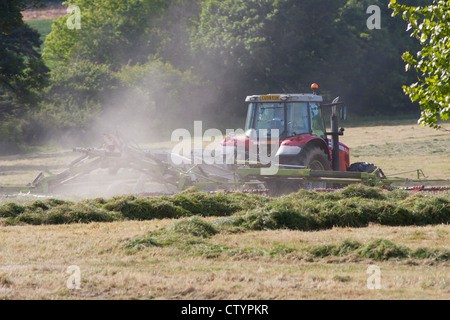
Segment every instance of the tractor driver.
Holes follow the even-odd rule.
[[[273,114],[273,118],[271,122],[271,129],[278,129],[280,134],[284,131],[284,108],[280,107],[272,109],[274,110]]]

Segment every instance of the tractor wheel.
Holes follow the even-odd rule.
[[[290,158],[285,160],[281,160],[280,164],[304,166],[308,169],[326,171],[331,170],[331,166],[327,156],[323,150],[317,147],[304,150],[302,158]],[[332,187],[323,182],[319,182],[303,183],[297,180],[288,180],[275,179],[265,182],[271,196],[279,196],[296,192],[300,189],[314,189]]]
[[[327,155],[321,148],[315,147],[310,149],[305,152],[302,160],[301,161],[304,166],[312,170],[329,171],[331,170],[331,165]],[[332,186],[324,182],[312,182],[308,183],[303,183],[302,186],[305,189],[314,189],[331,187]]]
[[[378,170],[377,174],[378,178],[386,178],[386,177],[381,169],[374,165],[375,164],[364,162],[360,162],[356,163],[353,163],[348,169],[348,171],[353,172],[363,172],[372,173],[376,170],[378,169]]]
[[[348,171],[355,172],[364,172],[371,173],[377,169],[377,167],[373,164],[365,162],[359,162],[357,163],[353,163],[348,169]]]
[[[304,154],[302,162],[304,166],[312,170],[317,170],[326,171],[331,170],[331,166],[327,155],[321,148],[315,147],[308,150]]]

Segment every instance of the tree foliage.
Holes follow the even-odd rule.
[[[2,96],[0,104],[3,108],[0,108],[0,114],[7,111],[6,106],[12,108],[30,104],[36,101],[36,90],[40,89],[46,82],[46,73],[48,70],[43,63],[40,56],[37,51],[40,45],[39,34],[25,25],[14,29],[8,35],[0,34],[0,41],[2,45],[0,47],[0,92]]]
[[[31,108],[36,108],[40,98],[40,88],[47,86],[48,70],[44,64],[38,51],[41,44],[38,33],[23,23],[20,11],[28,5],[35,5],[38,1],[2,1],[0,5],[1,9],[0,30],[0,149],[7,148],[20,144],[23,137],[23,128],[27,122],[27,111]]]
[[[9,2],[2,2],[2,15],[6,15],[5,19],[1,19],[0,32],[0,119],[6,114],[22,108],[31,105],[37,101],[37,91],[46,84],[48,70],[45,66],[38,51],[37,51],[41,44],[38,32],[23,24],[20,10],[29,5],[28,1],[13,1]]]
[[[420,125],[425,125],[437,128],[439,127],[439,120],[448,120],[450,116],[450,1],[438,0],[433,0],[433,4],[426,6],[409,6],[400,4],[395,0],[391,0],[389,7],[393,9],[393,16],[401,15],[404,20],[408,22],[408,29],[412,36],[420,41],[421,49],[416,54],[409,52],[404,53],[403,58],[406,63],[406,70],[412,68],[417,72],[418,76],[417,81],[409,86],[404,86],[404,92],[409,96],[412,101],[419,102],[422,110],[421,117],[419,121]]]
[[[52,31],[46,39],[43,59],[52,67],[52,80],[41,116],[50,115],[55,127],[59,129],[78,127],[87,128],[98,125],[97,118],[109,119],[110,126],[131,127],[163,128],[167,130],[167,122],[180,123],[183,118],[179,116],[182,107],[181,94],[186,100],[190,92],[196,85],[190,72],[189,29],[185,27],[190,23],[189,18],[198,12],[191,6],[196,2],[181,0],[164,1],[158,0],[133,0],[129,1],[109,0],[71,0],[66,4],[79,6],[81,14],[81,29],[70,29],[66,26],[67,16],[54,20]]]
[[[389,20],[388,8],[382,0],[338,0],[334,1],[318,0],[295,1],[291,0],[266,1],[254,0],[245,1],[237,0],[205,0],[196,30],[193,36],[193,44],[196,54],[205,55],[201,61],[205,74],[213,74],[211,81],[216,80],[216,88],[227,97],[238,96],[240,102],[248,94],[280,91],[308,91],[311,83],[316,82],[324,89],[323,94],[329,99],[339,94],[347,103],[353,112],[363,115],[371,115],[385,113],[414,112],[415,108],[401,92],[401,86],[409,77],[401,66],[401,54],[405,48],[411,48],[415,45],[404,33],[404,24]],[[368,17],[366,11],[369,6],[375,4],[382,8],[382,30],[368,30],[366,23]]]
[[[101,114],[102,108],[102,102],[105,96],[111,95],[119,86],[117,76],[111,72],[108,66],[104,64],[95,64],[85,60],[81,60],[64,66],[59,67],[52,72],[51,81],[52,85],[45,90],[44,102],[40,110],[40,114],[45,116],[47,126],[66,129],[73,128],[84,128],[92,124],[92,121]]]
[[[70,0],[65,4],[79,6],[81,16],[81,29],[68,29],[67,24],[67,16],[60,17],[54,21],[51,32],[45,41],[44,58],[52,66],[69,63],[77,59],[87,60],[91,62],[110,65],[113,70],[118,70],[120,66],[129,63],[145,62],[149,54],[154,54],[157,49],[155,44],[158,33],[153,29],[154,21],[164,7],[164,0],[131,0],[127,1],[115,0]]]
[[[12,32],[14,28],[18,28],[23,26],[23,17],[21,12],[27,8],[36,7],[41,7],[40,0],[2,0],[0,3],[0,34],[4,34],[6,35]]]
[[[135,128],[151,127],[170,131],[178,127],[190,128],[194,120],[203,120],[221,129],[242,127],[246,109],[243,101],[247,95],[281,92],[309,92],[311,83],[318,82],[326,101],[339,95],[353,113],[361,116],[386,114],[419,113],[419,103],[424,107],[421,123],[436,123],[438,117],[448,119],[448,1],[412,0],[408,2],[411,7],[391,4],[396,14],[402,14],[419,42],[408,36],[406,21],[391,18],[392,11],[384,0],[131,0],[68,0],[65,5],[78,5],[81,15],[81,29],[70,29],[67,24],[69,15],[54,20],[50,34],[46,37],[42,60],[35,50],[39,45],[35,32],[22,24],[20,11],[30,4],[36,5],[40,0],[13,0],[1,3],[0,36],[0,112],[9,120],[0,125],[0,132],[12,132],[12,120],[21,125],[31,117],[25,131],[20,128],[10,135],[31,137],[27,142],[40,140],[33,138],[67,130],[84,132],[99,125],[99,119],[108,119]],[[381,7],[381,29],[369,30],[366,23],[369,17],[367,9],[371,4]],[[406,51],[411,52],[402,56],[412,70],[406,73],[401,55]],[[402,90],[402,85],[415,82],[418,75],[420,81],[404,89],[411,99]],[[16,109],[34,111],[26,115],[11,111]],[[50,81],[47,85],[47,65],[50,69]]]

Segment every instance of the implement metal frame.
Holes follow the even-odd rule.
[[[184,190],[192,186],[201,189],[209,187],[228,188],[240,188],[253,185],[261,187],[269,180],[296,180],[307,183],[314,182],[324,183],[342,186],[361,183],[370,186],[410,186],[425,185],[450,186],[450,180],[407,179],[396,177],[387,177],[378,169],[371,173],[363,172],[319,171],[312,170],[299,166],[286,166],[280,165],[275,175],[261,175],[261,169],[268,167],[260,164],[222,166],[211,164],[194,164],[192,160],[188,163],[181,165],[175,165],[171,160],[171,154],[134,148],[128,148],[125,156],[121,154],[107,152],[103,149],[83,148],[75,148],[74,152],[83,153],[80,157],[70,163],[67,169],[58,174],[54,174],[48,170],[39,173],[37,177],[30,183],[24,186],[16,186],[12,185],[0,186],[0,193],[6,194],[11,193],[22,193],[45,194],[57,192],[59,187],[69,184],[78,177],[89,174],[98,168],[108,169],[113,172],[121,168],[130,168],[144,174],[154,181],[165,185],[169,184],[180,191]]]

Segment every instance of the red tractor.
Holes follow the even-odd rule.
[[[253,159],[261,162],[261,150],[267,151],[270,158],[276,162],[279,167],[293,169],[308,169],[322,171],[332,170],[337,171],[347,171],[350,166],[349,148],[344,144],[339,142],[339,136],[343,135],[344,129],[338,127],[338,118],[345,118],[346,109],[337,97],[331,104],[324,104],[321,96],[317,94],[318,85],[312,84],[313,94],[276,94],[247,96],[248,111],[245,129],[245,135],[228,137],[222,143],[226,153],[233,151],[237,159],[242,159],[244,150],[246,160],[251,160],[254,152]],[[273,194],[282,194],[296,191],[300,188],[323,188],[327,185],[323,183],[303,183],[274,174],[264,177],[264,183]],[[327,132],[323,115],[325,108],[331,108],[331,131]],[[278,135],[274,140],[271,134],[277,129]],[[271,153],[278,142],[278,147],[275,156]]]

